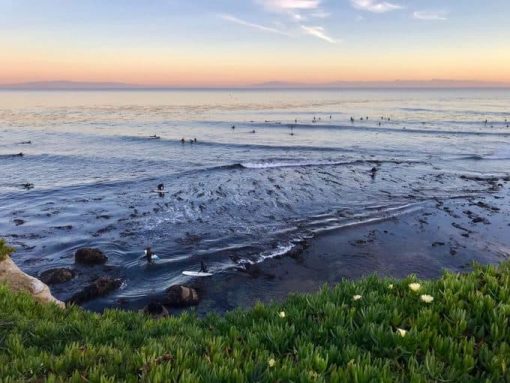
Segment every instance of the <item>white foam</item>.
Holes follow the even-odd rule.
[[[349,162],[343,161],[319,161],[285,162],[273,162],[267,161],[265,162],[251,162],[241,163],[242,167],[250,169],[260,169],[273,168],[290,167],[313,166],[341,165],[345,164],[349,164]]]

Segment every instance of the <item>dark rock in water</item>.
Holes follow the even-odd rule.
[[[245,272],[252,277],[255,278],[259,277],[262,273],[262,270],[261,270],[259,265],[250,263],[246,263],[242,269],[240,270],[244,272]]]
[[[26,222],[22,219],[14,219],[13,221],[16,226],[19,226],[24,224]]]
[[[485,218],[478,216],[477,216],[472,219],[473,224],[474,223],[479,223],[490,224],[490,221]]]
[[[143,312],[148,315],[150,315],[157,318],[160,317],[164,317],[169,315],[169,313],[165,306],[164,307],[161,303],[155,302],[151,302],[146,306],[144,307]]]
[[[75,273],[72,269],[66,268],[57,268],[53,269],[47,270],[40,274],[41,281],[48,285],[58,284],[67,282],[75,277]]]
[[[164,303],[170,306],[179,307],[190,306],[199,304],[199,298],[198,294],[196,290],[192,288],[180,285],[173,285],[166,290],[166,297]]]
[[[101,277],[96,280],[90,285],[86,286],[83,290],[73,295],[68,301],[67,303],[80,304],[98,297],[103,296],[116,289],[120,287],[122,282],[121,279],[116,279],[108,277]]]
[[[93,265],[104,264],[108,259],[99,249],[91,248],[81,248],[76,251],[75,256],[75,262],[88,265]]]

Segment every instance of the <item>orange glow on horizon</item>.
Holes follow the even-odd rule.
[[[383,55],[376,53],[357,53],[353,54],[318,52],[311,57],[300,54],[284,52],[280,53],[274,52],[270,55],[221,53],[214,56],[206,54],[187,53],[179,56],[150,51],[137,53],[129,51],[97,52],[68,51],[64,53],[54,49],[29,52],[14,48],[4,57],[1,64],[0,84],[9,84],[33,81],[49,81],[60,80],[102,82],[119,82],[155,86],[240,86],[272,81],[307,83],[324,83],[338,81],[383,81],[406,80],[424,81],[438,79],[510,83],[510,53],[502,50],[481,57],[466,50],[447,55],[440,51],[430,55],[409,53],[405,55],[396,53]]]

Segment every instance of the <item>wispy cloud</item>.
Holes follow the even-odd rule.
[[[218,16],[222,17],[221,18],[229,22],[240,25],[250,28],[255,29],[266,32],[288,36],[290,35],[286,31],[271,27],[255,23],[250,22],[231,15],[223,14]]]
[[[330,16],[330,13],[325,10],[322,5],[322,0],[254,0],[256,3],[261,5],[265,10],[269,12],[283,15],[295,25],[289,28],[293,29],[296,27],[303,33],[317,38],[330,43],[335,43],[338,41],[330,36],[329,36],[325,28],[321,26],[312,26],[306,25],[313,19],[315,20],[324,19]]]
[[[383,13],[395,10],[401,9],[402,7],[401,5],[384,1],[374,0],[351,0],[351,3],[354,8],[375,13]]]
[[[263,5],[266,9],[274,11],[287,11],[306,10],[310,10],[319,9],[321,2],[321,0],[257,0],[257,2]]]
[[[324,28],[319,26],[309,26],[301,25],[301,29],[305,32],[303,33],[316,37],[329,43],[333,44],[337,43],[337,40],[327,35],[327,34]]]
[[[414,18],[419,20],[434,21],[443,21],[447,20],[446,14],[445,12],[437,11],[416,11],[412,14]]]

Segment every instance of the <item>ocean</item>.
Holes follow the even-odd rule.
[[[56,296],[65,300],[86,281],[105,272],[120,276],[124,282],[119,290],[88,305],[95,310],[125,302],[137,302],[172,285],[192,283],[181,271],[199,269],[202,260],[214,275],[207,283],[213,284],[217,277],[228,292],[243,288],[243,278],[230,279],[249,265],[263,264],[293,253],[294,249],[325,234],[413,215],[431,203],[467,198],[481,198],[495,191],[480,178],[509,176],[510,163],[510,90],[451,89],[233,90],[27,91],[0,91],[0,234],[18,249],[13,257],[22,269],[33,276],[53,267],[74,266],[74,252],[81,247],[98,247],[109,257],[106,268],[79,268],[79,278],[69,285],[55,287]],[[160,259],[155,265],[146,265],[142,253],[148,245]],[[447,255],[434,259],[435,269],[454,268]],[[263,283],[256,289],[261,297],[271,300],[273,290]],[[161,182],[165,185],[165,194],[153,192]],[[222,307],[231,308],[237,304],[223,301]],[[486,261],[498,262],[500,256]]]

